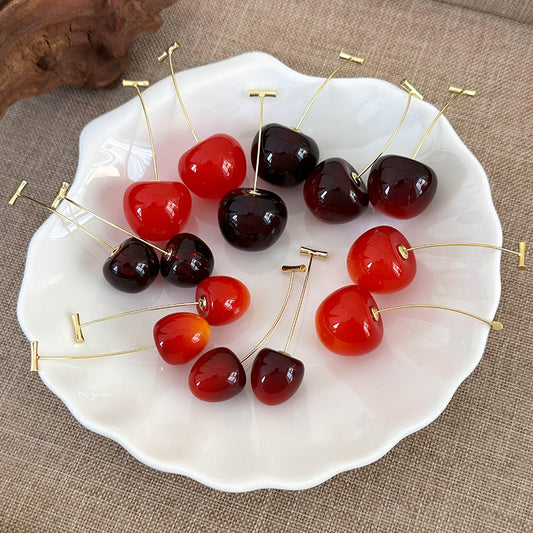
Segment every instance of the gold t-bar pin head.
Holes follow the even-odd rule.
[[[302,246],[301,245],[300,250],[299,250],[301,254],[308,255],[312,257],[317,257],[321,259],[326,259],[328,255],[328,252],[324,251],[316,250],[308,247]]]
[[[30,346],[31,344],[31,366],[30,370],[33,371],[37,371],[39,370],[38,365],[38,361],[39,357],[38,352],[38,341],[31,341]]]
[[[57,209],[64,199],[67,199],[66,194],[70,186],[71,185],[67,182],[63,182],[54,200],[51,205],[52,209]]]
[[[173,52],[178,49],[180,48],[180,44],[175,41],[170,47],[159,56],[158,55],[157,61],[162,62],[168,58],[170,58]]]
[[[14,205],[17,199],[21,197],[23,191],[27,184],[27,180],[22,180],[19,186],[13,195],[10,199],[8,203],[10,205]]]

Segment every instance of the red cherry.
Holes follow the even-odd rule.
[[[210,335],[210,327],[206,320],[199,316],[193,313],[174,313],[164,317],[155,323],[153,330],[153,334],[156,346],[162,358],[169,364],[183,364],[188,362],[203,351],[209,341]]]
[[[197,305],[197,311],[199,315],[206,319],[210,325],[224,325],[233,322],[242,316],[247,310],[250,304],[250,294],[246,286],[240,281],[234,278],[226,276],[212,276],[201,281],[196,290],[196,301],[200,301],[201,298],[205,298],[205,306]]]
[[[400,245],[410,249],[410,244],[401,232],[389,226],[378,226],[367,231],[355,240],[348,252],[347,259],[347,270],[352,280],[369,291],[385,293],[398,291],[409,285],[416,275],[416,261],[413,253],[408,253],[407,258],[403,257],[399,250]]]
[[[216,134],[200,142],[184,153],[179,160],[178,169],[180,176],[184,183],[194,194],[207,199],[218,199],[231,190],[240,186],[246,177],[246,159],[241,145],[231,136],[224,134]]]
[[[321,342],[331,351],[340,355],[353,356],[365,354],[375,349],[381,341],[383,336],[383,328],[381,319],[376,320],[373,315],[372,308],[377,309],[377,305],[373,297],[365,288],[355,285],[349,285],[336,290],[321,303],[316,312],[315,319],[315,328]]]
[[[379,158],[372,166],[367,183],[369,198],[372,205],[379,211],[395,218],[408,219],[418,215],[425,210],[434,197],[437,187],[437,176],[431,168],[413,159],[396,155],[387,155]]]
[[[277,405],[283,403],[294,395],[298,389],[303,379],[304,373],[304,364],[299,360],[292,357],[285,353],[267,348],[264,348],[259,352],[254,360],[251,373],[251,385],[254,393],[258,400],[267,405]]]
[[[126,189],[123,200],[123,207],[126,218],[130,226],[141,238],[151,241],[167,241],[181,231],[182,227],[186,222],[190,214],[192,203],[190,192],[182,183],[171,181],[161,181],[154,180],[133,183]]]
[[[191,369],[188,382],[191,392],[198,398],[204,401],[211,402],[217,402],[226,400],[231,398],[240,392],[244,387],[246,383],[246,376],[244,368],[236,355],[230,349],[223,347],[218,347],[207,352],[200,357],[194,364]]]

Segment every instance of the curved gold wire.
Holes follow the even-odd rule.
[[[298,131],[303,120],[312,105],[320,93],[326,85],[344,66],[350,62],[354,62],[364,66],[365,60],[366,59],[342,52],[339,54],[339,58],[344,59],[343,63],[334,70],[330,75],[322,84],[316,92],[305,109],[298,122],[294,129]]]
[[[386,143],[380,151],[375,157],[362,171],[358,173],[354,179],[359,178],[364,175],[364,173],[374,165],[374,164],[385,151],[396,136],[400,129],[407,115],[410,105],[413,96],[422,100],[423,100],[423,96],[410,84],[407,79],[404,79],[399,86],[408,92],[408,97],[405,109],[401,118],[396,128]],[[355,184],[359,185],[358,183]]]
[[[439,243],[423,245],[407,248],[403,244],[398,245],[398,250],[400,254],[404,259],[408,259],[408,252],[426,248],[454,246],[482,247],[507,252],[518,256],[518,268],[522,270],[526,268],[526,251],[527,243],[521,240],[518,245],[519,250],[517,251],[512,250],[493,245],[478,243],[465,243],[461,242],[449,243]]]
[[[172,52],[176,50],[181,46],[175,41],[170,47],[157,58],[159,62],[161,62],[168,58],[170,67],[171,75],[176,94],[178,98],[181,108],[191,132],[194,138],[196,143],[200,143],[198,137],[193,127],[183,101],[181,95],[177,82],[173,66],[172,57]]]
[[[153,139],[152,130],[148,114],[142,94],[139,87],[149,87],[149,81],[142,81],[122,80],[122,85],[125,87],[134,87],[136,90],[140,100],[145,117],[147,125],[151,147],[152,152],[152,156],[154,171],[154,182],[159,180],[157,168],[155,149]]]
[[[375,320],[378,321],[379,319],[379,315],[384,312],[394,310],[412,308],[429,308],[446,310],[462,314],[478,320],[487,324],[491,326],[495,330],[499,331],[503,329],[503,326],[501,322],[488,320],[466,311],[450,307],[437,305],[423,304],[410,304],[404,305],[390,307],[379,310],[374,307],[371,308],[371,311]]]
[[[455,99],[462,95],[472,96],[476,96],[476,91],[459,88],[450,85],[448,91],[454,93],[454,94],[442,108],[433,120],[423,136],[414,153],[411,159],[415,159],[422,145],[433,127],[444,112],[451,104]]]
[[[249,358],[265,343],[276,328],[280,321],[286,309],[293,286],[295,274],[298,272],[305,272],[306,268],[305,265],[299,265],[295,266],[282,266],[282,272],[290,272],[291,276],[290,277],[289,282],[284,301],[277,316],[272,325],[265,335],[261,339],[250,351],[245,357],[240,360],[242,364]]]

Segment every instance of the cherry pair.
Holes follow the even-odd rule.
[[[23,180],[8,204],[13,205],[19,197],[25,198],[43,207],[68,222],[73,224],[101,244],[107,247],[111,253],[103,264],[103,277],[114,287],[124,292],[135,293],[143,291],[153,282],[160,270],[163,277],[178,286],[194,286],[211,274],[214,268],[214,257],[208,245],[198,237],[189,233],[181,233],[172,237],[163,250],[111,222],[66,196],[69,184],[64,182],[51,207],[22,193],[28,182]],[[72,219],[56,210],[64,200],[81,209],[109,225],[131,236],[119,245],[114,247],[101,239]],[[162,254],[160,262],[155,250]]]
[[[184,105],[177,83],[172,62],[172,53],[180,47],[176,42],[157,58],[162,61],[168,58],[173,82],[179,102],[196,144],[181,156],[178,163],[178,171],[183,183],[173,180],[164,182],[159,179],[152,132],[145,103],[139,87],[146,87],[150,84],[146,81],[137,81],[123,80],[123,85],[135,88],[140,99],[145,116],[151,145],[154,171],[154,176],[152,180],[133,183],[126,189],[123,199],[123,207],[126,218],[132,228],[140,237],[153,241],[166,241],[181,230],[191,213],[192,199],[189,190],[200,197],[208,199],[220,199],[226,192],[242,184],[246,174],[246,160],[241,146],[234,138],[226,134],[215,134],[200,142],[192,125]]]
[[[204,350],[210,339],[210,326],[223,326],[234,322],[246,312],[250,304],[250,294],[246,286],[239,280],[226,276],[212,276],[203,280],[196,288],[196,302],[163,305],[125,312],[81,323],[79,313],[74,313],[72,317],[76,342],[84,342],[83,328],[105,321],[148,311],[195,305],[198,314],[183,312],[174,313],[165,316],[155,323],[153,330],[154,345],[147,346],[106,354],[79,356],[43,357],[38,355],[37,342],[32,343],[32,370],[38,370],[38,360],[43,359],[59,360],[64,359],[87,359],[118,355],[156,348],[164,361],[169,364],[177,365],[187,363]]]
[[[286,401],[294,395],[302,383],[305,371],[303,362],[287,353],[297,323],[309,277],[313,257],[326,258],[328,253],[301,246],[300,252],[310,256],[309,266],[282,267],[282,271],[292,273],[284,302],[278,315],[271,328],[252,350],[241,360],[233,351],[226,347],[218,347],[203,354],[194,364],[189,375],[189,387],[193,394],[202,401],[217,402],[232,398],[244,389],[246,382],[246,374],[243,363],[253,355],[266,341],[280,322],[288,303],[292,289],[295,273],[307,271],[296,312],[284,350],[277,350],[270,348],[263,348],[257,353],[252,365],[250,378],[252,391],[258,400],[267,405],[277,405]]]
[[[413,250],[437,246],[478,246],[503,250],[519,256],[518,268],[525,269],[526,242],[519,243],[519,252],[501,248],[496,246],[473,243],[446,243],[411,247],[407,240],[399,231],[388,226],[380,226],[369,230],[360,236],[353,244],[348,253],[347,264],[348,271],[355,284],[343,287],[330,294],[318,307],[315,317],[315,326],[319,339],[331,351],[338,354],[351,356],[365,354],[377,348],[383,338],[383,327],[380,317],[381,313],[390,310],[419,307],[435,308],[453,311],[481,320],[496,330],[502,329],[501,323],[484,319],[465,311],[444,306],[413,304],[397,306],[379,310],[371,292],[394,292],[407,286],[415,278],[416,266]]]

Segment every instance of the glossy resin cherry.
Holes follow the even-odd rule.
[[[295,186],[306,180],[318,161],[319,155],[319,149],[317,143],[310,137],[297,130],[278,124],[268,124],[262,128],[262,146],[260,150],[258,174],[264,180],[272,184],[285,187]],[[256,164],[259,133],[253,139],[251,151],[251,158],[255,170]]]
[[[258,400],[267,405],[278,405],[286,401],[293,396],[301,385],[304,375],[304,364],[299,360],[283,352],[264,347],[256,356],[253,363],[250,380],[253,392]]]
[[[229,191],[240,186],[246,177],[246,159],[242,147],[233,137],[223,134],[216,134],[196,144],[182,155],[179,161],[178,168],[180,176],[184,184],[196,195],[208,199],[219,199]]]
[[[416,216],[426,209],[431,202],[437,189],[437,176],[431,168],[413,159],[396,155],[386,155],[378,159],[371,168],[367,185],[370,202],[379,211],[390,216],[401,219],[408,219]]]
[[[437,176],[431,168],[415,159],[423,143],[431,130],[448,106],[458,97],[462,95],[474,96],[477,92],[452,86],[447,90],[454,94],[438,113],[427,129],[416,149],[412,158],[396,155],[388,155],[380,157],[372,166],[367,183],[370,201],[376,209],[392,217],[403,219],[408,219],[416,216],[426,209],[434,197],[437,187]]]
[[[118,248],[105,262],[103,266],[103,274],[105,279],[115,288],[127,293],[137,293],[146,289],[155,279],[159,271],[159,261],[152,247],[134,238],[129,238],[122,243]]]
[[[159,61],[169,60],[171,75],[177,97],[184,116],[195,140],[196,144],[181,156],[178,163],[178,170],[182,180],[193,193],[203,198],[210,199],[220,199],[225,193],[241,185],[246,175],[246,159],[241,145],[232,136],[225,134],[216,134],[200,141],[191,122],[182,98],[173,68],[172,55],[179,47],[179,43],[175,42],[164,52],[158,57]]]
[[[410,244],[401,232],[390,226],[378,226],[365,232],[354,241],[347,254],[347,270],[353,282],[365,288],[370,292],[387,293],[398,291],[408,286],[415,277],[417,267],[414,254],[401,255],[401,247],[410,249]]]
[[[175,182],[159,181],[153,137],[147,110],[142,94],[139,87],[146,87],[150,84],[146,81],[137,81],[123,80],[123,86],[134,87],[140,99],[145,117],[151,145],[154,176],[153,181],[143,181],[132,184],[126,189],[123,199],[123,208],[126,219],[132,228],[141,238],[152,241],[166,241],[181,230],[183,225],[189,217],[192,203],[190,193],[183,184]]]
[[[191,391],[197,398],[207,402],[218,402],[230,399],[239,393],[244,387],[246,383],[246,375],[243,367],[237,356],[229,349],[225,347],[219,347],[211,350],[202,355],[193,365],[189,374],[188,384]]]
[[[167,244],[165,250],[171,254],[162,256],[160,268],[162,276],[169,281],[179,286],[191,286],[198,285],[201,281],[210,276],[214,268],[214,257],[208,245],[201,239],[195,235],[190,233],[180,233],[172,238]]]
[[[240,281],[232,277],[226,276],[210,276],[200,282],[196,290],[196,301],[201,302],[197,306],[197,311],[199,315],[206,319],[210,325],[225,325],[233,322],[240,318],[248,309],[250,304],[250,293],[246,286]]]
[[[260,251],[269,248],[278,241],[286,226],[288,214],[284,201],[276,194],[270,191],[259,189],[250,189],[243,188],[230,191],[222,199],[218,208],[218,220],[220,231],[227,242],[236,248],[248,251]]]
[[[310,174],[304,185],[304,199],[307,206],[313,215],[324,222],[333,223],[343,223],[353,220],[363,212],[368,205],[369,200],[365,185],[358,175],[354,167],[346,161],[340,158],[329,158],[317,165]]]
[[[347,356],[355,356],[365,354],[375,349],[381,341],[383,336],[382,320],[376,320],[371,309],[378,308],[375,300],[367,289],[356,285],[349,285],[336,290],[323,300],[316,311],[315,320],[315,327],[318,337],[327,349],[337,354]]]
[[[154,241],[167,241],[182,230],[191,213],[192,201],[190,192],[182,183],[169,181],[154,180],[137,182],[129,186],[124,193],[123,202],[123,208],[126,219],[134,232],[144,239]]]
[[[257,188],[258,172],[258,160],[259,154],[257,154],[253,189],[240,188],[231,190],[221,199],[218,209],[218,221],[221,232],[226,241],[236,248],[249,251],[265,250],[278,241],[286,225],[287,219],[287,208],[282,199],[275,193]],[[260,121],[258,143],[261,148],[263,111],[263,104],[265,96],[276,97],[276,91],[268,90],[250,90],[249,95],[260,97]]]
[[[153,329],[153,334],[157,350],[161,356],[167,363],[175,365],[187,363],[203,351],[209,341],[210,335],[210,327],[205,319],[193,313],[185,313],[181,312],[168,315],[156,322]]]

